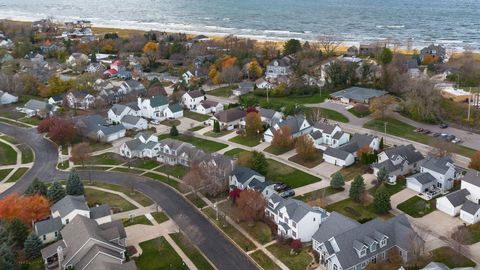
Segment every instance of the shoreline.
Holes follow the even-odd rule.
[[[314,39],[308,39],[292,37],[280,37],[255,35],[235,34],[215,32],[188,30],[182,31],[174,31],[159,29],[158,28],[138,25],[127,25],[122,26],[114,24],[108,24],[97,23],[92,21],[92,31],[102,33],[115,32],[119,33],[124,32],[131,34],[142,34],[148,31],[153,31],[164,32],[170,34],[186,34],[189,38],[198,35],[204,35],[214,40],[220,40],[228,36],[232,35],[239,38],[254,40],[261,44],[270,42],[275,44],[275,46],[283,46],[284,43],[290,39],[297,39],[303,42],[308,42],[313,43],[318,42]],[[391,43],[388,48],[397,50],[400,54],[414,54],[426,46],[422,45],[413,45],[408,50],[406,45],[402,45],[395,48]],[[369,44],[376,41],[340,41],[338,51],[342,53],[346,51],[349,47],[354,46],[358,47],[362,44]],[[25,17],[16,19],[3,17],[0,16],[0,20],[4,20],[21,23],[31,23],[35,20]],[[451,56],[462,53],[466,50],[464,48],[448,46],[444,45]],[[56,22],[61,23],[65,21],[63,20],[52,18]],[[473,53],[480,54],[480,50],[474,50]],[[377,42],[381,42],[383,40],[378,38]]]

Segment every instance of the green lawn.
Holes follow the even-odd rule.
[[[10,119],[0,118],[0,122],[1,122],[15,126],[17,126],[25,128],[31,128],[31,126],[25,124],[19,121],[17,121]]]
[[[415,218],[423,217],[424,216],[436,210],[436,200],[434,199],[429,200],[431,201],[427,201],[417,196],[415,196],[401,203],[397,206],[398,209],[411,216]]]
[[[237,89],[238,87],[238,85],[231,85],[223,87],[214,90],[208,91],[207,94],[219,97],[228,97],[232,95],[232,90]]]
[[[109,152],[96,156],[92,156],[89,160],[85,162],[86,164],[99,165],[119,165],[125,163],[127,160],[119,155],[119,154]],[[81,165],[82,164],[74,163],[77,165]]]
[[[185,112],[184,110],[183,116],[197,121],[199,122],[203,122],[209,119],[210,117],[209,115],[205,115],[190,111],[186,110]],[[202,128],[204,127],[202,126],[201,126]]]
[[[475,267],[476,263],[471,260],[460,253],[459,253],[450,247],[441,247],[434,250],[432,250],[432,261],[439,262],[444,264],[450,268],[465,267]]]
[[[264,149],[264,151],[265,151],[272,154],[276,155],[280,155],[285,153],[289,151],[294,149],[294,148],[293,144],[290,148],[281,148],[275,147],[272,145],[271,145]]]
[[[189,129],[189,131],[193,131],[192,132],[200,130],[204,128],[206,126],[196,126],[194,127]]]
[[[127,218],[123,220],[123,223],[125,227],[139,224],[146,225],[153,225],[148,219],[145,215],[138,215],[140,216],[136,216],[132,219]]]
[[[300,187],[306,185],[317,182],[322,180],[320,178],[304,172],[294,168],[287,165],[271,159],[267,159],[269,165],[267,171],[266,178],[272,181],[277,182],[283,182],[294,188]]]
[[[88,141],[91,151],[93,152],[107,149],[112,147],[112,145],[108,143],[98,142],[96,142]]]
[[[165,164],[164,165],[155,169],[155,171],[161,172],[174,177],[181,179],[188,173],[189,168],[186,167],[181,165],[177,165],[173,166]]]
[[[174,126],[178,126],[182,123],[180,121],[175,119],[176,120],[172,120],[169,119],[162,121],[160,124],[170,127]]]
[[[259,242],[259,243],[264,244],[271,242],[273,240],[271,231],[268,225],[263,222],[255,222],[251,224],[250,224],[246,222],[241,222],[240,225],[245,231],[247,231],[250,236]]]
[[[16,151],[9,145],[5,143],[0,141],[0,165],[15,165],[17,156]]]
[[[143,206],[149,206],[153,204],[152,200],[143,194],[137,191],[130,188],[118,185],[104,183],[100,182],[96,182],[90,183],[85,182],[86,187],[87,186],[94,186],[111,190],[120,192],[125,194]]]
[[[208,208],[204,208],[202,211],[208,216],[213,223],[214,223],[226,234],[242,249],[245,251],[249,251],[255,249],[255,245],[239,231],[230,224],[228,222],[224,222],[222,218],[221,217],[219,221],[216,221],[216,214],[215,210],[209,207]]]
[[[305,248],[300,251],[299,254],[295,254],[293,255],[290,253],[291,249],[288,245],[284,245],[276,243],[266,247],[275,257],[281,261],[291,270],[305,270],[309,264],[313,261],[313,257],[309,254]]]
[[[233,130],[223,130],[219,132],[218,133],[213,131],[209,131],[203,134],[203,135],[211,137],[216,138],[222,137],[229,134],[233,132]]]
[[[391,196],[401,191],[406,188],[406,180],[404,179],[397,179],[396,184],[394,185],[386,184],[384,185],[387,191],[390,195]],[[377,188],[372,188],[369,190],[370,194],[372,194],[373,195],[376,189]]]
[[[349,119],[345,116],[339,112],[329,109],[324,108],[320,108],[321,111],[324,117],[331,120],[338,122],[347,123],[349,122]]]
[[[7,182],[15,182],[19,180],[28,170],[30,168],[18,168],[13,175],[9,178]]]
[[[385,118],[385,121],[381,119],[375,119],[368,122],[363,127],[370,129],[382,132],[384,132],[385,128],[384,122],[387,121],[387,133],[396,136],[428,145],[432,145],[438,139],[427,135],[418,133],[414,131],[415,127],[393,118]],[[468,157],[472,156],[476,151],[473,149],[460,145],[452,144],[452,151],[458,154]]]
[[[95,205],[107,204],[111,207],[114,212],[121,212],[133,210],[137,208],[132,204],[120,196],[119,195],[94,189],[90,188],[85,188],[85,197],[87,201],[89,206],[91,207]]]
[[[144,171],[137,169],[133,168],[129,168],[117,167],[116,169],[115,167],[112,171],[128,173],[136,174],[140,174],[144,173]]]
[[[274,105],[279,104],[279,105],[294,104],[294,105],[301,104],[310,104],[321,103],[325,101],[325,99],[329,97],[330,91],[322,90],[320,95],[320,93],[310,96],[303,96],[297,97],[293,96],[281,97],[269,97],[268,103],[266,97],[257,96],[252,93],[247,94],[242,96],[242,99],[248,99],[252,97],[256,98],[260,104],[270,104]]]
[[[343,200],[327,206],[326,209],[328,212],[335,211],[339,213],[349,217],[362,223],[366,222],[377,217],[377,215],[374,211],[372,205],[367,206],[354,202],[350,198]]]
[[[20,149],[20,150],[22,154],[22,164],[30,163],[33,162],[34,156],[32,149],[26,145],[22,144],[16,146]]]
[[[5,177],[14,169],[2,169],[4,170],[0,170],[0,182],[5,179]]]
[[[256,146],[261,143],[261,135],[257,136],[249,136],[239,135],[235,137],[229,140],[229,141],[247,146],[252,147]]]
[[[243,152],[246,151],[246,150],[239,148],[235,148],[225,152],[224,155],[230,157],[239,156],[237,155]]]
[[[169,235],[171,236],[171,237],[180,248],[188,257],[199,270],[213,270],[215,269],[209,262],[202,254],[194,245],[194,244],[187,239],[182,233],[174,233]]]
[[[181,189],[180,188],[180,183],[177,181],[155,173],[147,173],[143,175],[146,177],[148,177],[158,181],[162,182],[183,193]]]
[[[345,181],[349,181],[351,180],[358,175],[363,175],[364,173],[364,168],[363,170],[364,165],[360,164],[360,162],[356,162],[356,163],[348,167],[344,167],[339,171],[342,175],[343,176]]]
[[[12,137],[5,135],[0,135],[0,138],[15,145],[18,144],[17,140]]]
[[[263,251],[259,250],[251,254],[250,255],[251,258],[257,263],[265,270],[281,270],[281,268],[274,263],[269,256],[266,255]]]
[[[295,199],[300,200],[304,202],[313,202],[321,198],[321,196],[328,196],[342,191],[343,190],[335,189],[334,189],[330,187],[325,187],[327,188],[324,188],[308,192],[308,193],[294,197]]]
[[[163,212],[154,212],[150,214],[154,217],[154,218],[159,224],[169,220],[168,216]]]
[[[198,196],[192,193],[186,196],[186,198],[191,202],[198,208],[202,208],[208,205]]]
[[[318,150],[316,153],[314,158],[307,160],[302,159],[298,154],[287,159],[298,164],[304,166],[308,168],[312,168],[316,166],[317,166],[323,162],[323,154],[322,152]]]
[[[138,160],[131,161],[131,162],[126,164],[126,166],[130,165],[131,167],[135,167],[145,169],[152,169],[160,165],[157,161],[150,159],[136,159]]]
[[[29,117],[24,117],[17,120],[19,121],[36,126],[41,122],[41,119],[40,119],[36,117],[32,117],[28,118]]]
[[[140,246],[143,251],[142,255],[135,259],[138,270],[160,270],[158,269],[167,270],[188,270],[188,267],[184,263],[181,258],[174,250],[170,245],[165,239],[164,237],[160,237],[144,242],[140,243]]]
[[[161,140],[168,138],[170,138],[190,143],[203,150],[209,152],[215,152],[227,147],[228,147],[228,145],[221,143],[196,137],[188,136],[181,134],[178,136],[172,137],[168,134],[165,134],[158,136],[158,139]]]
[[[64,161],[59,163],[58,162],[57,167],[58,169],[65,170],[69,168],[69,161],[67,160]]]
[[[355,107],[351,108],[347,110],[354,115],[359,118],[362,118],[367,116],[371,114],[371,112],[370,111],[364,112],[357,112],[359,111],[355,110]]]

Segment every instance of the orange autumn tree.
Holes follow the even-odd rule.
[[[49,215],[50,211],[50,204],[49,200],[45,197],[40,195],[26,196],[21,196],[17,193],[13,193],[0,200],[0,219],[4,219],[9,220],[16,218],[20,219],[23,223],[27,225],[31,225],[32,221],[41,219]]]
[[[160,47],[156,42],[150,41],[144,45],[143,50],[144,53],[147,59],[150,66],[153,66],[155,63],[157,59],[159,53]]]

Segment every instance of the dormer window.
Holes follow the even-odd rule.
[[[382,239],[380,243],[380,247],[383,247],[387,245],[387,238],[386,237]]]
[[[373,243],[370,247],[370,252],[375,252],[377,248],[376,245],[376,243]]]
[[[365,247],[361,249],[360,252],[360,257],[364,257],[366,255],[367,251],[367,250]]]

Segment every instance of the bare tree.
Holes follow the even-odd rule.
[[[317,41],[321,49],[325,55],[325,56],[329,57],[334,55],[341,43],[334,35],[322,35],[317,38]]]
[[[228,67],[222,70],[221,75],[222,81],[226,83],[231,84],[240,80],[241,76],[241,72],[239,67],[237,66],[230,66],[232,67]]]
[[[201,170],[198,162],[192,162],[191,168],[190,169],[188,173],[184,176],[182,180],[183,182],[182,188],[186,190],[187,191],[192,191],[196,197],[198,195],[199,190],[204,187],[207,179],[202,170]]]
[[[452,247],[459,253],[465,255],[469,255],[464,253],[468,252],[468,249],[464,248],[464,243],[468,242],[470,239],[471,235],[465,225],[460,225],[457,230],[453,233],[451,237],[453,241],[452,243]]]
[[[73,146],[71,152],[71,161],[77,163],[81,163],[83,168],[85,166],[85,162],[90,159],[91,155],[91,149],[89,143],[83,142],[85,143],[80,143]]]
[[[423,227],[417,226],[416,230],[411,232],[407,237],[408,237],[408,241],[410,244],[410,253],[412,254],[411,259],[415,262],[419,260],[421,256],[425,253],[425,239],[428,233],[428,229]]]
[[[452,157],[452,155],[455,149],[454,145],[451,143],[446,143],[446,142],[436,138],[431,141],[430,146],[433,148],[427,153],[431,156],[436,157]]]
[[[306,117],[309,122],[313,124],[325,119],[324,114],[321,108],[312,108],[306,112]]]

